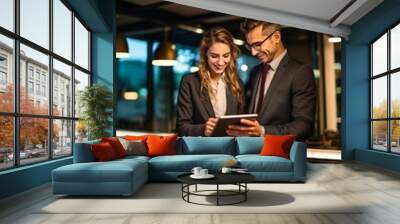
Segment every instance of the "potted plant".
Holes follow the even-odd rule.
[[[80,126],[84,125],[87,129],[88,135],[89,140],[97,139],[106,136],[108,136],[107,129],[110,129],[112,122],[112,114],[113,100],[112,93],[105,85],[99,84],[95,84],[87,87],[79,94],[79,105],[81,109],[81,121],[79,122]]]

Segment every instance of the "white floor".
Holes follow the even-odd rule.
[[[247,224],[270,223],[303,223],[307,224],[320,223],[369,223],[396,224],[400,223],[400,174],[391,172],[357,163],[346,163],[331,164],[310,163],[307,183],[319,185],[337,196],[350,203],[354,201],[364,205],[360,213],[325,213],[279,214],[166,214],[44,214],[35,213],[42,205],[55,200],[49,185],[40,187],[0,202],[0,223],[27,223],[31,224],[70,223],[80,223],[87,224],[91,223],[124,224],[132,223],[148,224],[152,223],[171,224],[185,223],[214,224],[225,223],[234,224],[243,223]]]

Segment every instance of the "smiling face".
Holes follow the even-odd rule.
[[[262,25],[259,25],[246,34],[246,39],[249,46],[253,46],[251,49],[251,54],[259,59],[263,63],[269,63],[277,56],[277,52],[281,46],[280,37],[280,32],[278,31],[271,30],[268,32],[263,32]]]
[[[224,72],[231,59],[231,50],[228,44],[217,42],[211,45],[207,52],[207,61],[208,65],[211,70],[212,73],[220,75]]]

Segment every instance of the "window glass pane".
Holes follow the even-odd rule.
[[[75,63],[86,69],[89,69],[89,33],[86,29],[76,17],[75,20]]]
[[[7,168],[12,167],[14,163],[13,146],[13,138],[14,134],[13,129],[14,129],[13,122],[13,117],[9,116],[0,116],[0,166],[0,170],[3,169]]]
[[[13,54],[13,40],[2,35],[0,35],[0,112],[14,112],[14,81],[13,64],[14,59]]]
[[[47,115],[48,113],[49,96],[48,91],[48,60],[49,62],[48,56],[33,49],[21,44],[20,71],[20,107],[21,113],[30,114],[36,114]]]
[[[130,38],[127,39],[130,54],[128,58],[122,59],[117,59],[117,69],[119,86],[117,84],[118,92],[129,91],[138,93],[138,98],[134,100],[127,100],[120,96],[117,101],[117,105],[119,113],[118,115],[117,124],[118,128],[125,129],[131,129],[142,130],[148,128],[145,126],[149,115],[147,112],[147,86],[146,63],[148,55],[147,54],[147,41]],[[132,71],[135,71],[133,75]],[[130,108],[136,108],[133,110]]]
[[[75,117],[79,117],[81,113],[81,109],[79,105],[80,103],[80,95],[83,90],[89,85],[89,75],[80,71],[81,70],[75,69]]]
[[[372,54],[372,59],[373,75],[376,75],[387,71],[387,34],[385,34],[375,42],[372,46],[373,50]]]
[[[88,131],[86,123],[84,120],[78,120],[80,121],[75,121],[75,143],[87,141],[88,139]]]
[[[387,78],[386,76],[375,79],[374,79],[372,84],[372,94],[373,100],[372,98],[373,109],[373,113],[372,118],[376,119],[377,118],[387,118]]]
[[[387,151],[387,121],[373,121],[372,124],[372,129],[373,149],[384,151]]]
[[[400,153],[400,120],[393,120],[395,121],[391,121],[391,152],[393,152]]]
[[[23,164],[33,163],[38,161],[45,160],[49,158],[48,151],[48,119],[39,118],[22,117],[20,120],[20,163]]]
[[[72,117],[72,83],[71,66],[65,64],[59,61],[54,59],[53,62],[53,92],[52,90],[53,98],[53,115],[65,117]]]
[[[22,36],[31,41],[43,47],[48,49],[49,43],[49,0],[34,0],[36,1],[28,0],[20,0],[20,31]]]
[[[7,29],[11,31],[14,31],[14,24],[13,20],[14,16],[14,11],[13,0],[1,0],[0,3],[0,26]]]
[[[400,72],[398,72],[396,73],[391,75],[391,116],[395,118],[400,118],[400,76]]]
[[[52,134],[53,140],[53,157],[59,157],[69,155],[73,154],[72,153],[72,121],[70,120],[53,120],[53,136]]]
[[[394,69],[400,67],[400,24],[391,30],[391,51],[390,55],[391,59],[391,69]]]
[[[59,0],[54,0],[53,3],[53,42],[53,51],[71,61],[71,50],[72,42],[71,44],[72,32],[72,23],[71,25],[72,12]]]

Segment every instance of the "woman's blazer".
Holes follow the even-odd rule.
[[[177,117],[176,128],[179,136],[203,136],[204,132],[205,124],[210,117],[215,117],[215,115],[208,92],[205,88],[201,93],[200,91],[201,81],[198,73],[191,73],[193,74],[186,75],[182,78],[179,90],[177,109]],[[240,106],[229,85],[226,85],[226,94],[227,102],[226,115],[239,114],[243,113],[244,109],[244,98]]]

